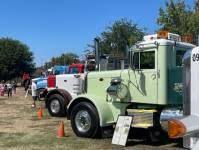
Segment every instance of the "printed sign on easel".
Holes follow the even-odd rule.
[[[112,144],[122,145],[125,146],[127,141],[128,136],[130,129],[133,118],[132,116],[119,116],[117,122],[114,133],[112,140]]]

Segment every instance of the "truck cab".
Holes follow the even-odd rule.
[[[40,76],[40,77],[32,79],[32,84],[31,88],[32,92],[32,96],[33,100],[39,99],[37,100],[42,100],[43,96],[44,98],[47,92],[46,90],[47,88],[47,77],[43,76]]]
[[[33,100],[43,100],[46,95],[48,91],[47,90],[47,82],[48,74],[58,75],[60,74],[64,74],[68,73],[68,68],[70,67],[66,66],[56,65],[50,69],[49,68],[47,72],[41,74],[41,76],[32,79],[31,90],[32,88],[32,96]]]
[[[173,118],[169,120],[168,127],[168,133],[169,137],[174,139],[183,137],[183,147],[187,149],[191,149],[196,150],[199,148],[199,132],[198,134],[199,128],[199,111],[198,107],[199,87],[198,81],[199,71],[199,47],[198,47],[188,50],[183,58],[183,117],[179,118]]]
[[[129,69],[95,72],[89,72],[86,77],[85,90],[86,92],[71,100],[67,108],[67,113],[68,117],[71,121],[72,128],[76,135],[82,137],[95,137],[99,133],[101,128],[114,125],[116,122],[119,115],[133,115],[135,120],[131,127],[140,127],[151,128],[159,125],[160,114],[163,109],[170,107],[182,107],[182,58],[185,52],[195,46],[189,43],[183,42],[181,41],[181,37],[178,35],[166,32],[159,32],[158,34],[150,35],[144,37],[143,41],[139,42],[130,48],[129,53]]]
[[[68,72],[68,68],[70,67],[67,66],[55,65],[52,69],[53,74],[56,75],[63,74],[67,74]]]
[[[67,105],[72,98],[76,97],[80,94],[83,93],[84,77],[85,79],[84,70],[84,64],[71,64],[68,68],[67,74],[53,75],[49,75],[47,81],[47,89],[48,93],[45,98],[46,107],[47,107],[50,114],[52,116],[58,117],[59,116],[65,116],[66,114],[66,109]]]

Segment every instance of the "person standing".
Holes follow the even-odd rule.
[[[12,97],[12,84],[8,83],[10,84],[7,84],[8,99],[10,97]]]
[[[33,81],[31,86],[32,94],[33,102],[31,106],[33,108],[37,107],[36,106],[36,102],[35,102],[37,98],[36,87],[36,83],[34,82]]]
[[[7,84],[4,83],[4,93],[8,92],[7,91]]]

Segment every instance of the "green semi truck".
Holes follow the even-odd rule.
[[[67,108],[67,116],[71,121],[71,125],[73,130],[77,136],[90,138],[95,137],[105,128],[113,126],[117,121],[118,115],[133,115],[133,120],[132,127],[154,128],[159,127],[160,117],[161,111],[168,108],[181,107],[182,105],[182,58],[186,50],[193,48],[194,45],[181,41],[181,37],[178,35],[166,32],[160,32],[157,34],[145,36],[143,41],[138,43],[129,49],[129,69],[106,71],[89,72],[85,78],[84,93],[71,100]]]

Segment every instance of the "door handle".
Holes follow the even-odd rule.
[[[99,81],[103,81],[104,79],[103,78],[99,78]]]
[[[156,79],[156,74],[152,74],[151,76],[152,80]]]

